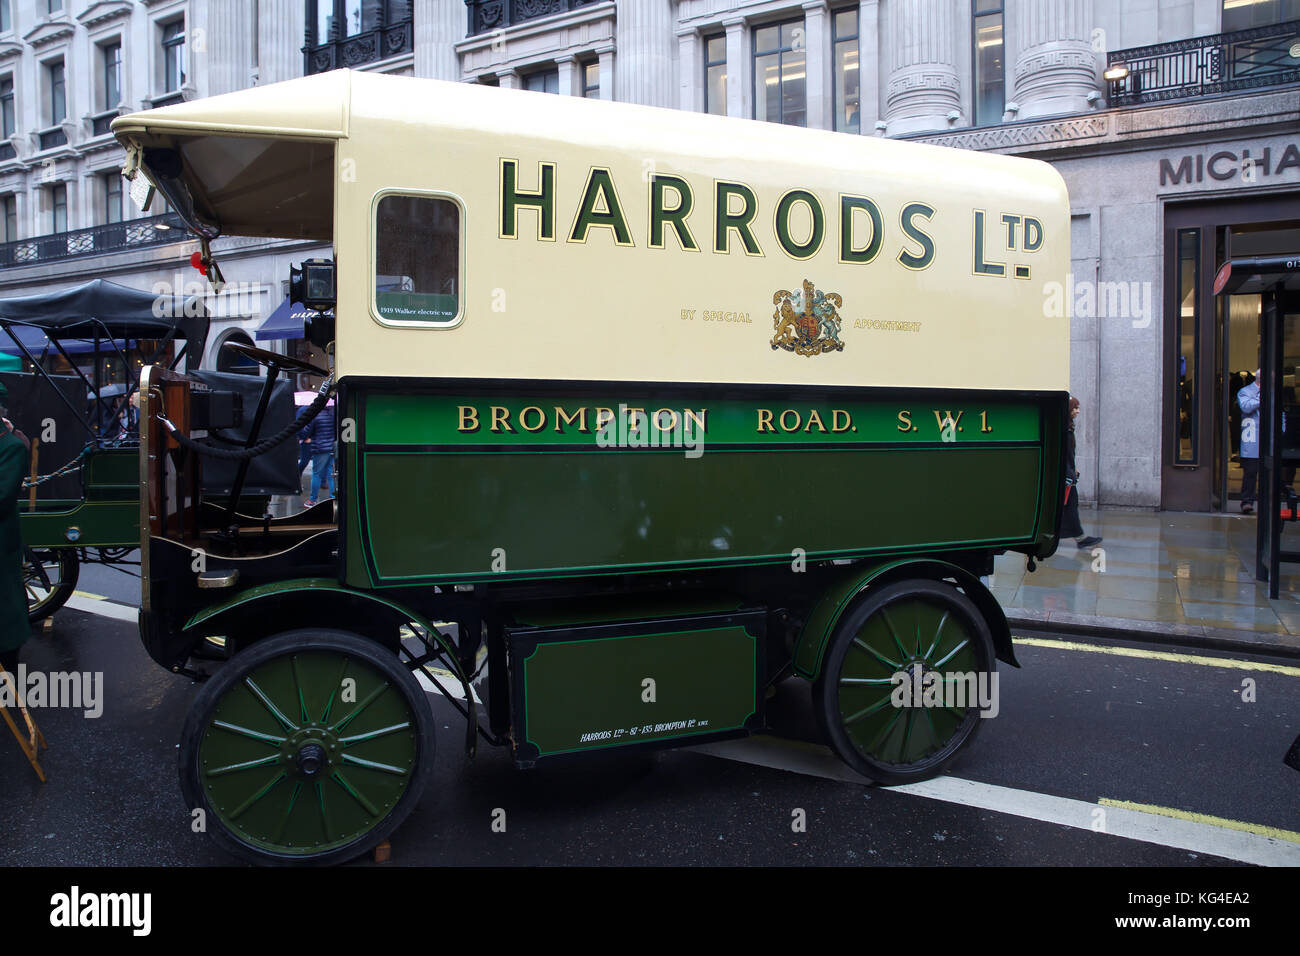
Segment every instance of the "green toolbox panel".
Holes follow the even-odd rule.
[[[762,727],[764,610],[750,610],[731,613],[574,627],[508,627],[513,729],[516,762],[527,767],[542,758],[614,748],[648,748],[683,745],[744,735]]]

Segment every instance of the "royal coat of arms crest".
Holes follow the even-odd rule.
[[[824,293],[814,287],[813,283],[805,279],[799,291],[780,290],[774,293],[773,302],[776,307],[773,318],[775,333],[770,343],[773,350],[782,349],[806,356],[816,355],[830,351],[842,351],[845,345],[839,336],[842,323],[838,310],[843,304],[842,297],[836,293]]]

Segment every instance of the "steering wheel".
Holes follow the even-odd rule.
[[[228,341],[221,347],[234,351],[263,365],[273,368],[291,370],[324,377],[329,375],[328,371],[320,368],[302,360],[238,342]]]

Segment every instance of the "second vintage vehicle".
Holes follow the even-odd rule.
[[[1070,209],[1062,179],[1043,162],[623,104],[346,70],[121,117],[112,126],[128,153],[127,176],[148,178],[198,237],[207,274],[219,279],[210,244],[222,235],[267,236],[333,243],[334,257],[303,262],[292,297],[316,311],[306,331],[334,363],[316,401],[290,424],[254,423],[246,450],[212,439],[230,423],[231,402],[191,375],[153,366],[141,386],[142,641],[160,666],[205,680],[180,737],[181,790],[223,847],[259,862],[334,862],[359,854],[389,835],[422,796],[435,743],[429,705],[413,672],[432,673],[466,717],[466,751],[480,739],[508,748],[518,767],[746,735],[765,729],[767,689],[790,675],[805,679],[828,744],[863,777],[887,784],[925,779],[948,767],[982,722],[973,690],[1015,657],[1006,617],[982,580],[1001,551],[1042,559],[1055,551],[1062,497],[1070,319],[1044,307],[1044,284],[1066,279]],[[338,403],[339,498],[283,519],[249,515],[240,503],[243,464],[279,446],[332,395]],[[269,367],[267,389],[295,360],[246,349]],[[215,490],[203,475],[238,461],[232,482]]]
[[[200,297],[187,298],[125,287],[103,279],[95,279],[51,292],[0,299],[0,349],[21,358],[33,371],[10,380],[11,414],[36,437],[31,475],[35,486],[25,489],[18,516],[25,553],[23,574],[30,620],[34,623],[51,615],[74,593],[82,563],[89,561],[123,568],[139,545],[138,435],[132,403],[139,366],[130,361],[138,345],[142,363],[152,363],[174,351],[173,368],[183,360],[190,372],[199,369],[210,324]],[[46,368],[61,363],[67,373],[55,377]]]

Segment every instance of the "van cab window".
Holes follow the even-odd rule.
[[[454,323],[459,313],[460,208],[453,200],[428,196],[386,195],[377,202],[375,227],[376,247],[375,304],[380,317],[389,322],[434,323]]]

